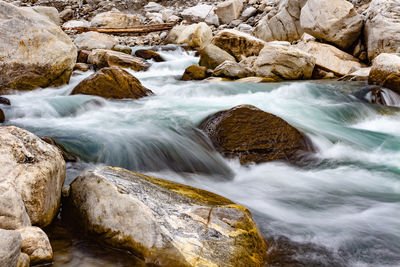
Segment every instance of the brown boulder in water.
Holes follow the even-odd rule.
[[[194,80],[202,80],[208,77],[207,70],[207,68],[202,66],[195,65],[191,65],[185,69],[185,71],[181,79],[181,80],[185,81]]]
[[[240,105],[228,110],[221,111],[214,114],[203,120],[199,127],[206,132],[217,150],[224,155],[228,157],[238,157],[242,165],[251,162],[259,163],[277,160],[294,160],[299,153],[312,150],[306,137],[296,129],[280,118],[271,114],[265,112],[251,105]]]
[[[0,109],[0,123],[6,122],[5,121],[5,117],[4,113],[2,109]]]
[[[141,58],[148,60],[152,59],[156,62],[164,62],[165,60],[163,57],[156,52],[151,50],[141,49],[140,49],[135,52],[135,56]]]
[[[153,94],[151,90],[146,89],[140,82],[139,80],[128,72],[120,68],[116,67],[107,67],[93,74],[78,84],[72,91],[71,95],[81,94],[90,95],[95,95],[106,98],[120,99],[127,98],[137,99],[143,97],[148,96]]]

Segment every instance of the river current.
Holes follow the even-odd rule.
[[[367,85],[363,82],[340,82],[310,81],[255,84],[231,82],[184,82],[178,81],[187,66],[197,63],[199,59],[193,54],[178,50],[159,52],[168,61],[154,64],[147,72],[133,73],[145,86],[153,91],[156,95],[136,100],[106,100],[98,97],[77,95],[69,96],[75,85],[94,72],[80,73],[74,76],[69,85],[25,92],[7,96],[12,102],[11,107],[3,107],[7,120],[6,124],[22,127],[40,136],[51,136],[69,151],[79,156],[81,161],[68,164],[66,185],[84,169],[99,164],[118,166],[157,177],[187,184],[217,193],[245,206],[251,210],[260,229],[266,238],[275,238],[283,236],[298,244],[311,244],[328,251],[338,265],[353,266],[400,266],[400,108],[368,104],[351,95]],[[256,165],[241,166],[238,161],[225,159],[212,149],[210,142],[196,127],[208,115],[241,104],[250,104],[282,118],[303,132],[311,139],[316,150],[314,157],[310,162],[295,166],[280,162],[273,162]],[[299,253],[298,257],[313,259],[320,266],[333,266],[315,251],[308,253]],[[53,266],[97,266],[73,261],[57,262],[57,256]],[[110,261],[107,266],[130,266]]]

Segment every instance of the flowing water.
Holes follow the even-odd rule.
[[[69,151],[79,156],[82,162],[68,164],[67,184],[83,169],[98,164],[114,165],[149,174],[153,176],[188,184],[220,194],[250,208],[262,233],[268,238],[284,236],[297,244],[312,244],[329,252],[338,264],[353,266],[400,266],[400,112],[395,98],[391,103],[395,107],[385,107],[362,102],[350,94],[366,86],[359,82],[293,82],[262,84],[227,82],[212,83],[204,82],[183,82],[178,80],[186,67],[199,61],[197,57],[179,50],[161,52],[168,62],[156,63],[146,72],[133,73],[145,86],[153,91],[156,95],[138,100],[125,100],[113,101],[91,96],[68,96],[74,86],[92,72],[74,76],[70,84],[59,88],[50,88],[8,96],[13,106],[3,108],[7,119],[6,124],[19,126],[42,136],[52,136]],[[279,162],[274,162],[242,167],[237,160],[226,160],[214,151],[208,139],[196,127],[206,116],[240,104],[250,104],[284,119],[307,135],[316,147],[315,157],[309,164],[298,167]],[[308,254],[303,252],[296,256],[316,260],[319,266],[333,266],[321,255],[315,252]],[[53,266],[100,266],[68,261],[61,263],[56,260]],[[104,266],[133,266],[106,260]],[[100,257],[92,251],[88,254],[93,258]]]

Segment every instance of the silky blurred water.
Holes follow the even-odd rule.
[[[3,107],[7,120],[6,124],[19,126],[40,135],[52,136],[69,151],[79,156],[82,162],[68,164],[68,184],[82,169],[98,164],[119,166],[158,177],[188,184],[220,194],[251,209],[261,230],[266,237],[284,236],[295,242],[310,243],[326,248],[341,263],[351,266],[400,266],[400,114],[395,97],[391,103],[394,107],[384,107],[360,101],[351,94],[365,86],[363,82],[292,82],[260,84],[229,82],[183,82],[178,80],[186,67],[199,61],[194,55],[181,50],[160,52],[167,62],[153,64],[148,72],[133,73],[145,86],[153,91],[156,95],[138,100],[105,100],[98,97],[77,95],[69,96],[74,86],[92,72],[85,73],[73,77],[69,85],[58,88],[50,88],[8,96],[12,103],[11,107]],[[309,164],[298,167],[279,162],[274,162],[241,167],[237,160],[225,160],[212,147],[208,138],[195,127],[208,115],[241,104],[250,104],[284,119],[304,133],[311,139],[317,151]]]

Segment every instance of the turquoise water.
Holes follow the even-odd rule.
[[[153,91],[156,95],[138,100],[111,101],[91,96],[68,96],[74,86],[91,73],[74,76],[69,86],[50,88],[9,96],[13,106],[4,108],[8,125],[16,125],[40,135],[52,136],[68,150],[78,155],[82,162],[68,164],[68,184],[82,169],[98,164],[114,165],[203,188],[218,193],[250,208],[255,216],[257,224],[267,238],[284,236],[295,242],[312,244],[325,248],[343,265],[356,266],[400,266],[400,109],[396,107],[383,107],[362,102],[350,94],[366,86],[361,82],[293,82],[262,84],[253,84],[230,82],[182,82],[178,80],[186,67],[197,62],[197,58],[180,50],[161,53],[169,61],[162,63],[154,63],[148,72],[133,73],[145,86]],[[235,160],[223,159],[212,147],[208,139],[196,126],[209,114],[241,104],[249,104],[281,117],[306,134],[312,141],[317,151],[309,162],[296,167],[280,162],[275,162],[243,167]],[[298,257],[321,257],[319,264],[328,266],[321,254]]]

